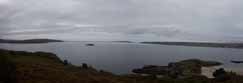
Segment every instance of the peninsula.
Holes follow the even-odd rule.
[[[211,47],[226,48],[238,48],[242,49],[243,47],[243,43],[219,43],[205,42],[142,42],[140,43],[147,44],[154,44],[165,45],[169,45],[184,46],[189,46],[204,47]]]
[[[38,43],[44,43],[57,42],[65,42],[61,40],[49,39],[32,39],[22,40],[18,40],[4,39],[0,39],[0,43],[14,43],[25,44]]]

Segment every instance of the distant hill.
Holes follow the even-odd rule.
[[[21,40],[14,40],[4,39],[0,39],[0,43],[22,43],[26,44],[31,43],[44,43],[57,42],[65,42],[61,40],[47,39],[35,39]]]
[[[185,46],[191,46],[206,47],[213,47],[228,48],[243,48],[243,43],[218,43],[204,42],[142,42],[140,43],[149,44],[153,44],[166,45],[170,45]]]
[[[131,41],[111,41],[113,42],[126,43],[134,43]]]

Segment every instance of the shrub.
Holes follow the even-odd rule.
[[[85,63],[83,63],[82,66],[82,68],[87,69],[89,68],[87,64]]]
[[[68,60],[64,60],[63,63],[64,65],[68,65],[69,64]]]
[[[225,81],[229,79],[229,77],[226,71],[222,68],[221,68],[217,70],[213,73],[213,77],[214,76],[216,81]]]
[[[9,60],[6,56],[2,55],[0,55],[0,83],[15,83],[16,81],[16,73],[15,75],[16,68],[13,62]]]

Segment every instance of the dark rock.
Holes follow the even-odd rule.
[[[87,64],[85,63],[83,63],[82,66],[83,69],[88,69],[89,68]]]
[[[94,44],[86,44],[86,46],[94,46]]]
[[[68,60],[64,60],[63,63],[64,65],[68,65],[69,64]]]
[[[241,61],[231,60],[231,63],[235,63],[238,64],[243,63],[243,61]]]
[[[132,72],[141,74],[145,74],[158,75],[167,74],[169,70],[167,66],[154,66],[150,65],[148,66],[144,66],[144,67],[140,69],[136,69],[132,70]]]

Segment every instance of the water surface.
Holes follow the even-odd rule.
[[[110,71],[117,74],[124,74],[131,73],[132,68],[137,68],[141,67],[145,65],[166,65],[170,62],[173,62],[182,60],[195,58],[205,60],[210,60],[222,62],[224,64],[223,67],[232,69],[236,71],[243,70],[243,64],[236,64],[230,63],[230,60],[243,60],[243,49],[223,48],[200,47],[180,46],[157,45],[144,44],[134,43],[127,43],[105,42],[57,42],[59,43],[36,44],[0,44],[0,48],[12,50],[27,51],[36,52],[34,51],[39,51],[52,52],[58,55],[62,59],[66,59],[75,65],[79,65],[83,63],[87,63],[91,65],[96,68],[104,70]],[[94,43],[96,46],[84,46],[88,43]]]

